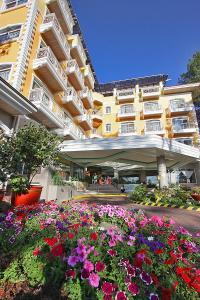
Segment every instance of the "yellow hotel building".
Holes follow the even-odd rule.
[[[8,131],[24,125],[30,118],[44,125],[50,130],[54,130],[66,140],[85,140],[92,139],[93,143],[103,143],[104,138],[119,139],[119,144],[124,138],[141,136],[148,139],[156,135],[167,139],[171,139],[184,144],[196,147],[192,163],[185,168],[189,170],[195,170],[199,140],[199,129],[193,100],[199,93],[200,83],[172,86],[166,86],[167,75],[163,74],[99,84],[76,16],[69,0],[0,0],[0,75],[3,89],[8,89],[9,100],[0,98],[0,126]],[[8,101],[14,100],[9,94],[15,90],[16,95],[20,93],[22,102],[30,106],[20,112],[15,109],[9,109]],[[200,183],[199,169],[193,172],[188,181]],[[87,145],[82,144],[83,150],[87,150]],[[168,165],[172,168],[172,164]]]

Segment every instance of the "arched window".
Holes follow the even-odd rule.
[[[12,64],[0,64],[0,77],[7,81],[8,81],[11,70]]]

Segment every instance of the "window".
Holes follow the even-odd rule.
[[[9,78],[10,73],[11,69],[11,64],[7,64],[3,65],[0,65],[0,77],[4,79],[4,80],[8,80]]]
[[[134,133],[135,131],[135,129],[134,122],[127,122],[125,123],[121,123],[120,133],[124,134],[129,133]]]
[[[160,120],[149,120],[151,121],[146,121],[146,131],[161,131],[162,129],[161,130],[161,125]]]
[[[8,41],[14,40],[18,38],[20,34],[21,26],[22,25],[12,25],[14,26],[9,26],[5,28],[0,30],[0,43],[2,43]]]
[[[109,123],[108,122],[105,126],[105,131],[107,132],[111,132],[111,124]]]
[[[133,105],[122,105],[120,108],[120,113],[122,114],[126,114],[133,113],[134,109],[133,111]]]
[[[16,6],[21,5],[29,1],[27,0],[6,0],[4,1],[5,3],[5,8],[8,9]]]
[[[108,105],[105,109],[106,114],[110,114],[111,112],[111,107],[109,106]]]
[[[172,109],[176,111],[177,110],[183,108],[185,108],[185,100],[183,98],[179,98],[177,99],[173,99],[170,101],[170,105]]]
[[[173,129],[175,129],[177,131],[188,128],[189,127],[188,120],[187,118],[174,118],[172,119]]]

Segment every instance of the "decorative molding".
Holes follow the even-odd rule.
[[[19,91],[21,90],[22,82],[23,84],[24,74],[27,68],[27,62],[29,55],[29,49],[33,38],[33,34],[36,20],[37,12],[37,1],[29,1],[28,6],[27,20],[23,27],[22,42],[18,57],[18,61],[14,76],[13,84],[12,84],[14,88],[15,88]]]

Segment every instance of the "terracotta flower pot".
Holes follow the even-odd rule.
[[[34,185],[30,187],[30,188],[26,194],[17,194],[13,195],[12,202],[13,206],[30,205],[34,204],[38,202],[40,198],[42,190],[43,187],[39,186],[34,186]]]
[[[194,200],[199,201],[200,201],[200,194],[193,194],[191,195]]]

